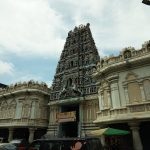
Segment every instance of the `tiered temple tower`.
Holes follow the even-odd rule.
[[[91,31],[89,27],[89,22],[86,26],[82,25],[78,26],[80,27],[75,27],[74,30],[69,32],[65,43],[64,48],[61,54],[60,59],[57,66],[56,71],[52,85],[51,98],[51,100],[58,100],[87,95],[95,93],[97,93],[96,87],[94,78],[93,80],[91,76],[91,75],[96,68],[96,64],[100,61],[100,59],[97,48],[96,48],[95,44]]]
[[[68,36],[65,43],[64,48],[61,54],[60,59],[58,63],[52,84],[51,91],[50,104],[49,102],[50,110],[50,117],[49,128],[48,130],[49,134],[53,134],[54,128],[56,128],[55,123],[55,119],[51,119],[56,117],[56,113],[60,112],[69,111],[70,105],[79,106],[73,109],[78,110],[77,122],[77,128],[78,135],[82,135],[83,125],[84,122],[88,122],[92,123],[96,117],[96,110],[98,110],[98,100],[97,96],[97,92],[96,81],[92,77],[92,73],[96,70],[96,66],[100,59],[91,31],[89,27],[90,25],[88,22],[87,25],[80,25],[79,27],[75,27],[73,31],[69,31]],[[57,131],[63,133],[59,130],[66,130],[61,127]],[[65,109],[62,108],[65,107]]]

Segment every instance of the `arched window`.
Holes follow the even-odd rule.
[[[70,64],[71,67],[73,67],[73,61],[71,61]]]
[[[125,51],[124,54],[124,58],[126,59],[131,57],[131,51],[127,50],[129,51]]]

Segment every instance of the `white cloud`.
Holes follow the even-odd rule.
[[[140,49],[142,44],[146,41],[150,40],[149,35],[150,18],[149,7],[141,3],[141,0],[134,0],[130,1],[126,0],[123,1],[119,0],[74,0],[24,0],[1,0],[0,3],[0,59],[0,73],[2,81],[8,83],[12,83],[20,81],[26,81],[33,79],[36,81],[47,81],[48,85],[51,85],[52,76],[46,76],[47,73],[52,74],[52,72],[41,72],[44,74],[40,74],[42,69],[40,67],[44,66],[51,67],[59,57],[66,39],[68,31],[73,30],[74,27],[82,24],[86,25],[87,23],[91,23],[91,30],[97,47],[99,51],[100,56],[103,57],[112,53],[116,55],[124,48],[130,46],[135,47],[135,49]],[[37,59],[33,59],[32,63],[38,64],[39,66],[38,70],[34,71],[34,64],[27,67],[28,58],[34,58],[38,57],[40,63],[36,63]],[[48,61],[41,61],[44,59],[42,58],[50,60]],[[15,72],[14,68],[13,64],[15,64]],[[50,62],[48,64],[44,62]],[[26,71],[25,68],[29,68]]]
[[[114,52],[115,48],[117,50],[115,51],[120,51],[125,47],[132,46],[136,48],[136,49],[140,49],[142,44],[146,41],[149,40],[149,35],[148,33],[150,24],[150,20],[149,7],[147,7],[141,3],[141,0],[123,1],[117,0],[111,1],[113,0],[102,1],[104,0],[87,0],[89,1],[84,0],[80,1],[80,0],[73,1],[67,0],[62,0],[65,2],[69,4],[73,11],[73,20],[75,21],[75,25],[78,25],[82,23],[85,24],[88,22],[91,24],[91,31],[92,31],[95,42],[100,53],[100,55],[104,56],[109,54],[110,53]]]
[[[6,74],[11,75],[13,75],[14,67],[14,65],[12,63],[0,61],[0,75]]]
[[[139,49],[144,42],[149,38],[148,32],[150,24],[150,19],[149,8],[142,4],[140,0],[125,1],[115,0],[114,1],[110,0],[105,1],[101,0],[78,0],[74,1],[68,0],[59,0],[55,1],[49,0],[16,0],[12,1],[8,0],[0,1],[0,18],[1,22],[0,27],[0,45],[5,49],[6,53],[15,53],[19,56],[28,57],[37,57],[50,58],[59,57],[64,45],[67,35],[68,31],[81,24],[85,24],[89,22],[91,25],[91,29],[97,46],[99,50],[100,54],[104,55],[110,52],[111,53],[111,49],[121,49],[128,46],[133,46]],[[2,53],[3,49],[0,49],[0,53]],[[109,52],[105,53],[106,49]],[[62,37],[63,34],[66,37]]]
[[[1,19],[0,28],[0,45],[4,48],[5,48],[7,53],[11,52],[15,53],[20,56],[29,56],[33,57],[37,56],[46,57],[53,57],[58,55],[62,49],[65,41],[59,36],[59,30],[65,30],[65,29],[61,20],[61,14],[58,14],[54,9],[50,7],[48,1],[46,0],[16,0],[12,1],[8,0],[4,0],[6,1],[0,1],[0,21]]]

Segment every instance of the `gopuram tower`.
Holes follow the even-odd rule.
[[[92,73],[96,70],[96,66],[100,59],[90,28],[90,24],[85,25],[80,25],[79,27],[75,27],[73,31],[69,31],[65,44],[58,63],[52,84],[51,90],[50,103],[49,101],[50,113],[48,130],[46,135],[57,137],[61,137],[63,135],[70,137],[85,136],[90,135],[90,131],[97,128],[93,122],[96,118],[96,113],[99,109],[96,81],[92,77]],[[56,116],[60,113],[61,118],[66,118],[65,113],[75,111],[75,120],[70,122],[69,118],[64,121],[63,119],[58,122],[58,118]]]

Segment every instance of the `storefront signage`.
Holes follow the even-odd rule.
[[[76,111],[71,111],[69,112],[57,113],[56,118],[56,122],[60,123],[63,122],[71,122],[76,121]]]

